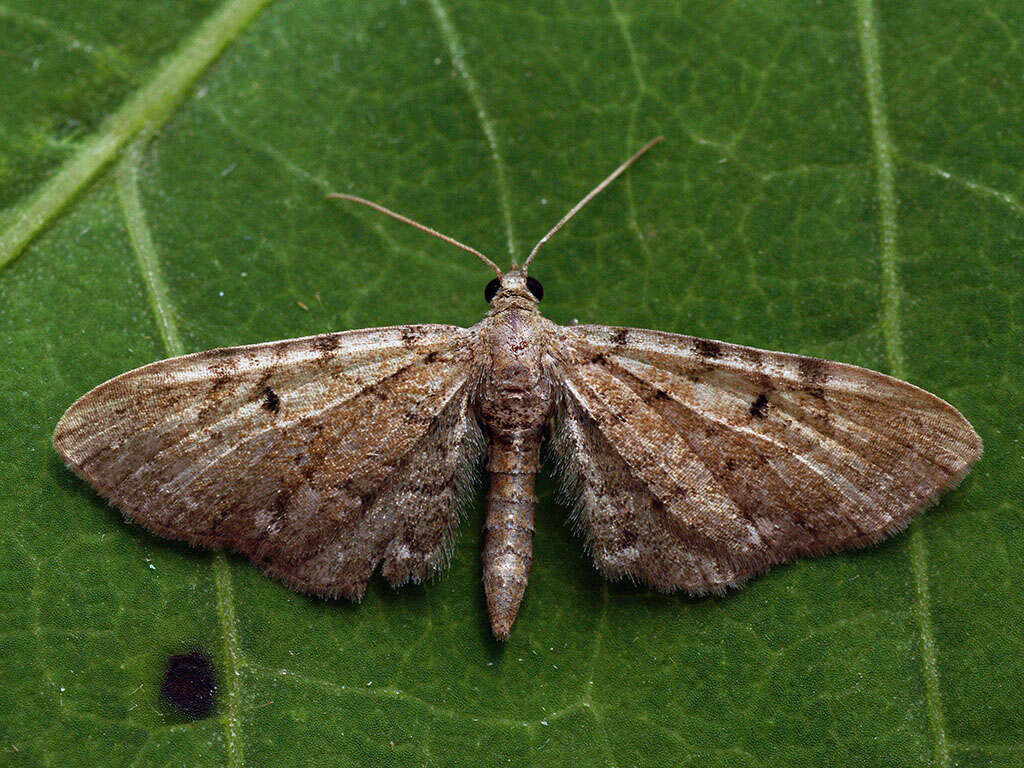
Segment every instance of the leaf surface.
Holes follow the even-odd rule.
[[[1024,759],[1023,568],[1024,281],[1024,87],[1019,46],[1024,24],[1011,3],[873,8],[872,4],[700,3],[453,4],[450,0],[390,2],[61,3],[45,0],[0,6],[3,47],[10,55],[0,112],[0,308],[0,762],[16,765],[702,765],[1018,766]],[[526,599],[509,643],[499,649],[489,637],[480,581],[480,502],[464,524],[451,568],[436,582],[395,592],[376,579],[359,607],[295,595],[242,560],[189,550],[133,529],[57,460],[49,439],[60,413],[87,389],[125,370],[179,352],[369,326],[421,322],[470,325],[481,316],[487,273],[476,260],[367,210],[324,201],[332,189],[374,199],[478,247],[503,264],[519,259],[567,208],[646,139],[667,138],[542,250],[530,272],[544,283],[548,318],[655,328],[842,360],[897,374],[953,402],[982,434],[987,452],[962,486],[900,537],[866,551],[783,566],[725,598],[693,600],[602,582],[584,556],[551,480],[541,480],[535,560]],[[165,657],[197,645],[212,653],[222,680],[214,716],[188,723],[159,703]]]

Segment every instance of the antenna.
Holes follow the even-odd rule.
[[[573,207],[554,227],[537,242],[521,268],[524,272],[542,245],[564,226],[576,213],[627,169],[639,158],[656,144],[663,140],[664,136],[659,136],[650,141],[617,168]]]
[[[341,193],[330,193],[326,197],[330,199],[339,199],[357,203],[371,208],[411,226],[474,255],[495,271],[499,278],[502,276],[502,271],[494,262],[475,249],[460,242],[429,227],[393,211],[377,203],[352,195]]]

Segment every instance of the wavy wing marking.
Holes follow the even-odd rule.
[[[578,496],[578,519],[597,567],[610,577],[629,577],[663,590],[682,588],[694,594],[720,592],[777,563],[797,557],[867,545],[905,527],[914,514],[935,503],[942,493],[957,484],[981,453],[981,441],[964,417],[948,403],[910,384],[856,366],[654,331],[596,326],[562,328],[559,348],[550,350],[563,388],[553,441],[568,485]]]
[[[482,439],[469,404],[472,371],[472,335],[456,327],[421,325],[355,331],[199,353],[157,362],[122,375],[87,393],[65,413],[54,433],[54,446],[68,465],[123,511],[127,518],[158,534],[204,547],[225,548],[244,554],[269,573],[301,591],[359,599],[377,566],[392,583],[423,579],[443,565],[458,522],[458,502],[482,450]]]

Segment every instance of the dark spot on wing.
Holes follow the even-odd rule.
[[[622,346],[626,344],[629,334],[628,330],[624,328],[620,328],[613,333],[611,339],[612,343],[616,346]]]
[[[316,337],[313,342],[315,348],[321,352],[329,352],[338,348],[341,342],[337,334],[324,334]]]
[[[412,326],[407,326],[402,328],[400,334],[403,344],[408,347],[413,346],[427,334],[423,329]]]
[[[189,719],[197,719],[206,716],[213,708],[217,688],[214,667],[209,657],[202,651],[195,650],[187,653],[170,656],[167,661],[161,686],[161,694],[168,705]]]
[[[365,389],[365,393],[375,398],[381,402],[385,402],[388,398],[387,388],[379,383],[370,386]]]
[[[707,420],[701,425],[706,437],[710,440],[719,439],[726,430],[726,429],[711,420]]]
[[[280,409],[280,398],[270,387],[266,387],[264,391],[264,399],[262,405],[263,408],[276,415]]]
[[[751,405],[749,411],[751,418],[762,419],[766,417],[769,403],[768,399],[765,393],[760,393]]]
[[[671,397],[665,391],[652,387],[648,388],[644,387],[641,392],[641,396],[646,405],[651,406],[671,400]]]
[[[216,395],[220,390],[229,386],[233,382],[233,377],[225,375],[219,375],[213,380],[206,397],[210,397]]]
[[[388,376],[365,388],[360,396],[367,395],[374,397],[380,402],[386,402],[389,398],[388,390],[393,386],[393,382],[413,367],[414,363],[410,363],[401,367]]]
[[[738,465],[738,462],[734,458],[730,457],[726,458],[724,464],[727,470],[734,471]]]
[[[800,357],[798,361],[798,372],[800,377],[806,384],[808,388],[819,388],[827,381],[828,375],[827,370],[828,362],[820,359],[807,357]]]
[[[206,361],[215,378],[224,378],[233,379],[241,362],[241,355],[234,348],[221,348],[198,354],[196,359]]]
[[[428,353],[424,359],[424,362],[429,364],[435,362],[438,358],[440,354],[436,351],[432,351]]]
[[[733,347],[732,355],[756,370],[762,368],[764,361],[764,354],[761,350],[751,347],[737,345]]]
[[[720,343],[713,340],[701,338],[696,338],[694,341],[695,350],[699,356],[708,359],[717,359],[723,356],[723,352],[722,347]]]

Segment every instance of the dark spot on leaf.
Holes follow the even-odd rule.
[[[264,399],[262,407],[274,414],[278,413],[280,409],[280,400],[278,396],[270,387],[266,387],[264,394]]]
[[[169,705],[190,719],[196,719],[206,716],[213,707],[216,691],[216,679],[213,664],[207,655],[201,651],[192,651],[184,654],[173,655],[168,658],[161,686],[161,694]]]
[[[752,418],[762,419],[766,417],[769,402],[767,397],[764,393],[760,393],[751,405],[749,413]]]

